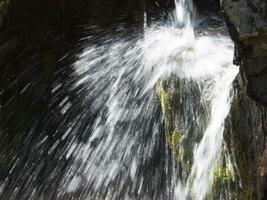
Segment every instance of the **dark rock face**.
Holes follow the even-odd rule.
[[[3,25],[3,21],[4,21],[3,17],[5,14],[6,13],[9,1],[10,0],[0,0],[0,30]]]
[[[254,1],[248,0],[224,0],[222,4],[223,9],[225,14],[226,22],[228,26],[231,36],[236,45],[235,60],[234,60],[236,64],[240,64],[242,72],[243,70],[248,80],[247,91],[248,89],[248,95],[253,99],[267,106],[267,83],[266,79],[267,75],[267,8],[267,2],[263,0],[258,0]]]
[[[239,168],[240,176],[242,184],[242,190],[241,194],[243,199],[267,199],[267,0],[223,0],[222,7],[224,11],[226,21],[231,37],[235,43],[235,54],[234,63],[240,65],[240,73],[235,82],[235,88],[236,92],[232,108],[229,119],[231,126],[230,131],[226,132],[225,136],[231,146],[231,150],[235,154],[237,167]]]
[[[234,82],[235,94],[230,114],[227,120],[227,128],[224,136],[229,146],[230,151],[234,154],[242,186],[238,199],[266,199],[267,179],[267,142],[266,138],[267,134],[267,110],[266,108],[250,98],[247,94],[245,83],[247,83],[246,77],[244,75],[239,74]]]

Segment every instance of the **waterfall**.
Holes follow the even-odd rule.
[[[226,54],[221,54],[220,57],[208,58],[210,68],[205,71],[205,67],[200,65],[197,66],[203,68],[199,71],[197,73],[194,68],[189,70],[189,76],[195,75],[193,79],[200,84],[202,80],[205,76],[206,82],[211,82],[208,89],[208,93],[204,94],[210,101],[207,124],[200,142],[195,144],[193,155],[193,163],[189,175],[186,179],[185,184],[179,183],[176,192],[176,198],[180,200],[191,198],[199,200],[203,200],[211,189],[213,182],[214,171],[221,157],[223,142],[224,122],[229,112],[231,104],[231,98],[230,94],[232,87],[232,83],[238,71],[237,67],[235,67],[228,63],[228,67],[224,66],[223,63],[216,63],[216,60],[224,58],[226,59]],[[192,39],[192,30],[190,14],[192,10],[192,2],[189,0],[187,2],[184,0],[176,1],[177,20],[179,24],[183,24],[188,39]],[[214,40],[213,36],[207,36],[202,44],[203,51],[211,47],[210,51],[221,51],[221,47],[212,47],[212,40]],[[195,43],[197,43],[204,39],[202,36],[198,38],[194,38]],[[224,41],[224,45],[229,44],[229,41]],[[227,55],[228,59],[231,58],[230,54]],[[218,71],[212,71],[217,68]],[[187,35],[189,31],[191,34]]]
[[[211,109],[210,118],[207,127],[201,140],[199,144],[198,143],[194,152],[194,159],[192,168],[186,184],[185,193],[182,190],[181,194],[189,195],[188,194],[191,190],[195,196],[199,197],[196,199],[202,200],[210,188],[213,178],[214,169],[220,157],[223,141],[224,121],[226,117],[229,112],[231,103],[230,93],[231,87],[232,82],[238,70],[234,69],[224,70],[222,74],[216,74],[214,77],[214,87],[212,92],[211,90]],[[180,198],[184,200],[184,197]]]
[[[191,18],[194,14],[192,3],[182,0],[176,2],[176,17],[173,24],[146,28],[144,37],[138,36],[133,39],[118,40],[115,35],[104,38],[102,44],[85,41],[85,48],[73,65],[74,70],[73,77],[74,83],[72,87],[77,93],[77,97],[81,98],[81,104],[88,105],[88,110],[82,110],[76,122],[70,125],[66,135],[79,132],[75,125],[89,118],[94,121],[91,126],[85,124],[83,128],[88,141],[82,144],[74,140],[68,144],[67,158],[73,157],[74,163],[68,172],[62,184],[61,194],[78,192],[82,188],[81,198],[94,199],[177,199],[181,200],[195,197],[199,200],[204,199],[212,184],[214,170],[220,159],[223,143],[224,121],[229,111],[231,100],[230,92],[232,83],[237,73],[238,69],[232,65],[233,45],[229,38],[218,33],[213,35],[205,33],[195,35],[192,25]],[[181,138],[191,137],[189,128],[193,122],[195,128],[199,133],[200,141],[194,142],[192,166],[187,174],[183,170],[169,153],[169,147],[162,133],[162,122],[165,114],[161,114],[156,88],[160,81],[168,81],[174,75],[180,82],[181,90],[176,100],[180,106],[178,110],[185,110],[180,116],[180,131],[188,133]],[[198,106],[203,106],[203,111],[199,111]],[[169,88],[174,92],[178,88]],[[195,94],[189,93],[196,90]],[[197,112],[192,108],[196,108]]]

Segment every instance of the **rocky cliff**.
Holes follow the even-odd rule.
[[[235,48],[234,63],[240,66],[240,73],[236,79],[235,84],[235,95],[231,112],[228,121],[229,127],[225,134],[225,136],[236,159],[236,163],[239,170],[242,188],[240,199],[267,199],[267,0],[222,0],[222,7],[224,12],[227,25],[232,39],[235,43]]]

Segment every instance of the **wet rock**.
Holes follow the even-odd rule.
[[[213,178],[213,182],[211,190],[207,195],[207,200],[212,200],[212,199],[216,200],[219,199],[238,199],[238,196],[240,189],[238,182],[238,173],[230,161],[229,163],[229,153],[227,149],[228,148],[223,148],[223,150],[221,154],[221,158],[214,170]]]
[[[166,80],[163,79],[158,81],[157,86],[157,92],[161,103],[161,107],[163,112],[166,140],[175,158],[181,165],[186,172],[189,172],[193,162],[193,153],[195,143],[200,141],[204,128],[206,124],[206,111],[201,102],[201,84],[184,78],[180,78],[174,74]]]
[[[266,108],[250,98],[247,94],[245,84],[247,81],[244,75],[239,74],[234,83],[236,93],[233,102],[230,114],[227,121],[227,131],[225,131],[225,138],[229,147],[229,148],[235,157],[237,167],[239,172],[239,176],[241,183],[240,199],[266,199],[266,192],[267,186],[266,182],[267,178],[267,142],[266,138],[267,134],[266,130],[267,120],[267,110]]]
[[[226,131],[225,137],[228,142],[235,157],[237,166],[239,170],[242,186],[242,190],[240,194],[240,199],[266,199],[267,197],[267,107],[267,17],[267,0],[223,0],[222,5],[227,25],[232,39],[235,43],[235,48],[234,63],[240,66],[240,73],[235,82],[235,96],[232,108],[228,122],[228,131]]]
[[[224,0],[222,3],[222,7],[224,11],[226,21],[231,37],[235,43],[236,49],[234,62],[236,64],[240,64],[242,72],[243,70],[248,80],[248,93],[250,97],[267,106],[267,83],[266,85],[267,67],[267,2],[263,0],[258,0],[254,1],[248,0]]]

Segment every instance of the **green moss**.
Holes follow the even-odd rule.
[[[157,91],[158,95],[160,98],[161,106],[162,108],[165,125],[166,138],[167,142],[171,149],[174,153],[177,160],[180,160],[179,156],[180,152],[180,144],[181,134],[178,130],[178,126],[174,119],[175,119],[174,113],[176,109],[176,107],[174,103],[172,93],[167,91],[164,87],[164,83],[161,79],[157,84]]]
[[[230,181],[234,180],[233,175],[231,169],[230,169],[226,166],[219,165],[215,168],[214,172],[214,176],[213,181],[215,184],[220,181],[226,182],[230,182]]]
[[[168,111],[169,112],[171,111],[170,96],[164,89],[162,85],[162,81],[160,81],[162,80],[158,81],[157,86],[157,92],[160,98],[161,105],[163,112],[164,117]]]
[[[181,140],[181,138],[185,136],[184,132],[183,132],[179,126],[179,119],[177,119],[176,113],[179,112],[179,87],[177,87],[177,77],[173,74],[168,80],[162,81],[164,80],[159,80],[157,84],[157,93],[159,97],[163,113],[165,130],[167,143],[174,154],[176,160],[180,162],[184,168],[188,169],[190,168],[189,163],[192,163],[192,142],[195,142],[191,139],[193,138]]]
[[[205,199],[209,200],[214,199],[237,199],[232,197],[235,195],[233,195],[236,190],[236,186],[238,186],[239,185],[235,178],[237,176],[233,173],[235,173],[231,164],[226,162],[227,158],[228,158],[229,154],[223,151],[221,157],[220,161],[215,168],[213,173],[213,177],[212,186],[210,192],[207,194]]]
[[[172,133],[168,132],[166,134],[167,142],[170,147],[174,153],[175,154],[175,158],[178,160],[180,160],[181,159],[180,154],[180,144],[179,146],[181,136],[177,129],[175,129]]]

